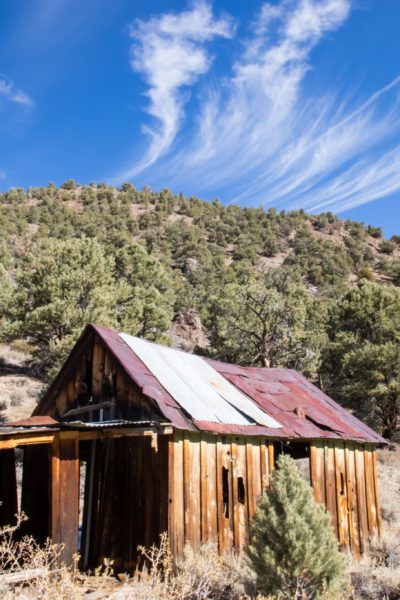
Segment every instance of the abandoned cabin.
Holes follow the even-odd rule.
[[[258,499],[269,484],[269,476],[281,451],[307,462],[310,482],[316,499],[326,505],[341,546],[358,556],[367,550],[370,539],[380,528],[376,450],[385,440],[292,369],[247,368],[219,362],[158,345],[96,325],[88,325],[67,360],[35,410],[32,417],[0,428],[0,523],[11,522],[19,507],[29,518],[23,530],[43,542],[49,535],[55,542],[64,544],[64,559],[68,562],[79,548],[82,568],[95,567],[106,557],[113,559],[117,568],[130,571],[137,562],[137,546],[157,543],[161,533],[167,530],[174,556],[181,555],[186,542],[195,548],[211,539],[218,543],[219,551],[242,547]],[[16,455],[24,454],[21,490],[16,484]]]

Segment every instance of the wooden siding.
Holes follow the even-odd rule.
[[[137,546],[150,546],[158,543],[160,534],[168,530],[168,501],[167,494],[168,464],[168,436],[159,436],[157,448],[152,446],[150,437],[119,438],[87,443],[85,450],[87,469],[81,554],[85,562],[85,567],[95,567],[103,562],[104,558],[113,559],[116,570],[129,571],[136,567],[138,556]],[[89,486],[92,459],[94,462],[94,482]],[[91,444],[97,444],[93,453]],[[91,523],[88,531],[89,513]]]
[[[194,547],[209,541],[218,543],[219,550],[223,552],[233,547],[238,549],[245,546],[249,522],[254,512],[258,499],[268,485],[270,472],[273,467],[273,444],[261,438],[248,438],[176,431],[169,443],[169,502],[168,524],[173,554],[180,557],[186,542]]]
[[[97,410],[81,414],[71,420],[93,421],[115,419],[140,420],[164,420],[154,402],[144,396],[137,387],[128,377],[116,360],[106,349],[100,340],[93,337],[85,346],[78,360],[75,360],[71,367],[68,380],[55,396],[55,400],[44,413],[60,421],[69,410],[85,406],[91,403],[96,404],[100,402],[111,402],[116,405],[104,408],[102,414]]]
[[[367,551],[371,538],[375,535],[380,533],[380,515],[376,466],[376,448],[369,444],[357,444],[353,442],[330,442],[318,441],[311,444],[310,453],[310,463],[311,483],[315,497],[318,502],[325,503],[332,518],[332,525],[338,537],[342,548],[351,550],[356,558]]]
[[[79,509],[79,448],[77,432],[62,432],[57,437],[51,448],[50,485],[51,505],[50,522],[51,538],[54,543],[63,544],[62,557],[63,561],[70,565],[73,559],[73,555],[77,552],[78,544]]]

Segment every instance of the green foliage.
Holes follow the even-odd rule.
[[[319,303],[311,298],[301,281],[288,271],[282,270],[255,275],[241,282],[235,282],[226,286],[212,299],[207,324],[209,328],[211,344],[215,354],[224,360],[244,364],[257,364],[270,367],[289,367],[312,373],[317,369],[323,335],[318,319],[319,312],[322,308]]]
[[[397,247],[397,243],[393,240],[383,240],[381,244],[381,249],[380,247],[381,252],[389,255],[393,253]]]
[[[375,275],[371,267],[363,266],[365,267],[360,268],[358,272],[358,276],[360,280],[362,279],[366,279],[370,281],[375,281]]]
[[[260,501],[251,526],[248,554],[253,568],[257,576],[258,587],[263,594],[285,599],[315,599],[326,593],[336,591],[343,578],[345,566],[345,561],[338,549],[338,544],[330,523],[330,519],[323,506],[315,502],[310,487],[302,477],[296,466],[295,461],[285,454],[280,454],[272,479],[272,484]]]
[[[36,349],[35,353],[43,370],[59,366],[86,324],[93,322],[122,328],[128,332],[152,339],[160,339],[171,323],[174,296],[170,292],[171,284],[155,261],[148,257],[145,250],[133,244],[125,246],[117,251],[115,257],[106,256],[104,247],[95,239],[83,239],[62,241],[54,240],[38,248],[37,252],[26,255],[16,275],[16,289],[12,305],[8,304],[8,337],[22,336],[32,341]]]
[[[16,291],[9,315],[11,319],[10,334],[28,338],[36,345],[36,355],[40,358],[41,366],[47,369],[63,360],[71,346],[85,325],[91,322],[112,325],[116,323],[113,312],[117,297],[112,278],[114,264],[112,259],[106,257],[102,247],[97,241],[83,238],[79,240],[53,241],[40,247],[37,252],[27,254],[16,276]]]
[[[355,410],[358,415],[380,429],[385,437],[392,438],[396,430],[400,409],[400,290],[392,286],[382,285],[363,280],[353,289],[345,293],[331,309],[328,325],[329,342],[326,348],[321,371],[326,389],[339,401]]]
[[[76,185],[74,180],[73,179],[69,179],[65,181],[60,187],[64,189],[69,190],[75,189]]]
[[[7,271],[0,262],[0,324],[2,318],[4,318],[6,312],[10,304],[12,296],[12,286],[9,275]]]
[[[115,315],[120,329],[126,332],[156,341],[162,341],[173,317],[173,309],[175,297],[173,277],[165,271],[157,261],[147,255],[144,249],[135,244],[125,244],[115,255],[117,280],[114,284],[119,293],[119,297],[117,301],[117,310]]]
[[[382,233],[382,229],[379,227],[373,227],[369,225],[367,228],[367,230],[368,234],[375,238],[381,238],[383,234]]]
[[[299,232],[294,241],[293,246],[293,253],[288,255],[285,264],[299,267],[302,274],[311,283],[317,286],[328,284],[334,285],[340,283],[350,272],[350,261],[348,256],[342,247],[336,245],[329,240],[321,240],[313,236],[309,228],[303,228]]]

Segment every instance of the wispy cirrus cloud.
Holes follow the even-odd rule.
[[[252,204],[316,210],[343,210],[391,194],[400,189],[400,101],[400,77],[368,97],[354,101],[354,90],[348,90],[346,95],[335,89],[321,91],[315,83],[311,88],[309,74],[312,69],[312,53],[321,40],[341,27],[350,16],[351,0],[284,0],[278,4],[264,3],[251,28],[251,33],[244,41],[241,56],[233,61],[230,71],[199,100],[197,115],[180,135],[179,146],[175,142],[177,134],[184,122],[184,107],[188,90],[209,67],[209,59],[203,44],[218,35],[232,36],[232,27],[228,19],[214,22],[209,4],[201,3],[192,10],[175,15],[163,15],[140,23],[133,53],[133,68],[145,75],[150,101],[149,112],[161,127],[149,130],[152,137],[146,158],[126,171],[125,175],[132,177],[146,170],[146,179],[179,188],[189,187],[199,195],[221,195],[226,199]],[[179,38],[182,21],[190,33],[194,31],[194,23],[205,23],[203,36]],[[178,70],[170,69],[169,50],[177,59]],[[193,63],[191,53],[187,51],[186,42],[195,55],[203,58]],[[169,34],[164,29],[175,32],[171,51]]]
[[[7,77],[0,73],[0,97],[12,103],[28,106],[34,105],[31,98],[21,90],[16,87],[14,83],[7,78]]]
[[[206,43],[218,37],[229,38],[234,32],[233,20],[229,17],[215,18],[209,4],[199,0],[194,3],[192,8],[179,14],[168,13],[153,17],[146,21],[137,20],[131,29],[133,43],[131,51],[131,67],[143,76],[149,87],[146,93],[149,100],[147,111],[156,120],[153,126],[144,126],[143,131],[150,136],[150,143],[147,153],[141,162],[123,174],[121,178],[132,177],[151,165],[171,147],[184,115],[184,106],[188,99],[188,88],[196,82],[200,76],[206,73],[210,66],[212,59],[206,48]]]

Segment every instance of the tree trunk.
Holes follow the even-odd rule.
[[[262,366],[266,368],[270,368],[270,362],[271,362],[268,357],[264,355],[263,357],[262,355]]]

